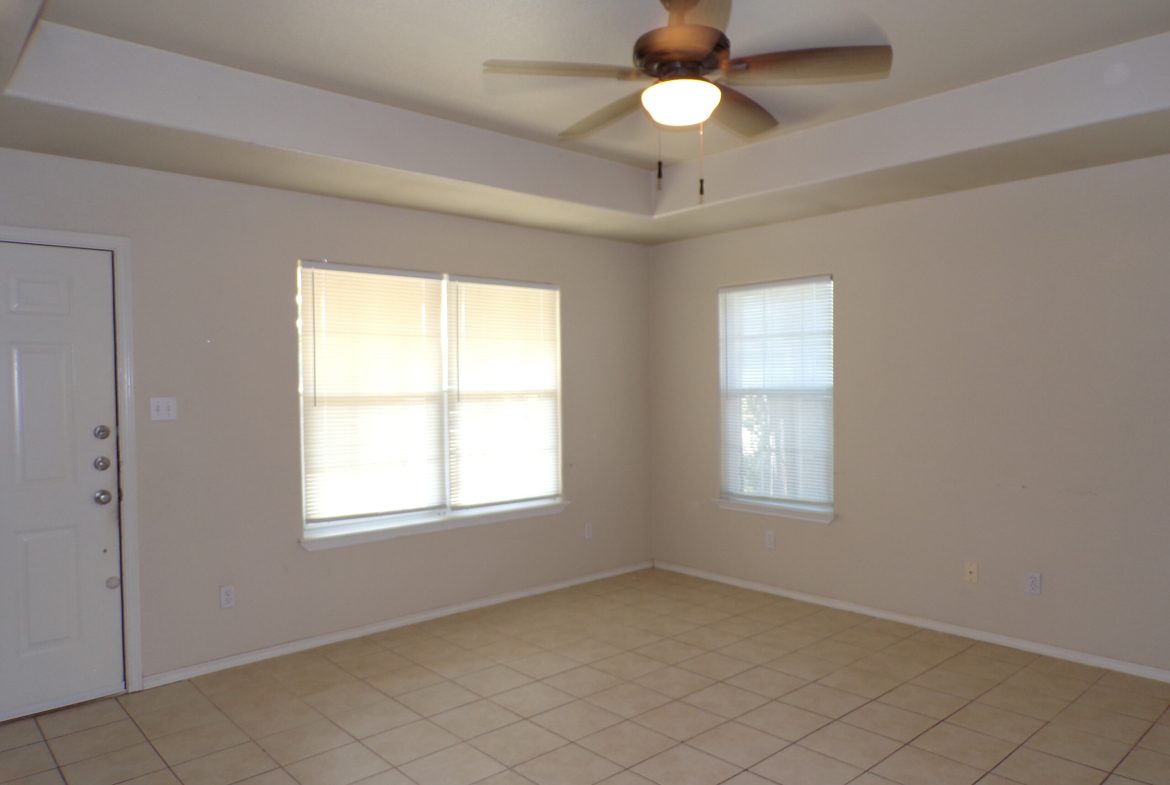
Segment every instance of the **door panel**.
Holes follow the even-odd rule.
[[[112,255],[105,251],[0,242],[0,611],[0,720],[121,690],[124,685],[120,577]],[[110,459],[111,467],[101,472],[93,462],[101,455]],[[101,424],[110,428],[108,437],[100,439],[93,429]],[[109,491],[109,503],[97,503],[96,492]]]

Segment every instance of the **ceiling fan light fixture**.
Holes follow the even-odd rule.
[[[641,102],[654,121],[661,125],[679,127],[695,125],[707,121],[721,100],[721,89],[707,79],[695,78],[676,78],[660,81],[646,88],[641,95]]]

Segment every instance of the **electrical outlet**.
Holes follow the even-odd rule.
[[[776,548],[775,531],[766,531],[764,534],[764,547],[769,550],[773,550]]]
[[[221,609],[229,609],[235,607],[235,590],[233,585],[224,585],[219,587],[220,597],[220,605]]]
[[[973,561],[967,561],[964,566],[964,578],[966,582],[974,584],[978,582],[978,563]]]
[[[1042,592],[1042,574],[1037,572],[1031,572],[1026,574],[1026,583],[1025,588],[1027,593],[1031,595],[1040,595]]]
[[[587,540],[591,540],[593,537],[593,525],[590,521],[585,524],[583,536]]]

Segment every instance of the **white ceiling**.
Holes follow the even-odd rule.
[[[491,58],[630,64],[633,43],[640,34],[665,23],[667,15],[658,0],[344,0],[46,0],[44,19],[246,70],[555,145],[558,133],[594,110],[641,87],[622,82],[571,78],[482,75],[481,64]],[[733,0],[728,34],[733,56],[808,47],[889,43],[896,51],[891,76],[886,81],[803,87],[752,87],[744,90],[782,121],[776,135],[909,101],[1160,32],[1170,31],[1170,3],[1166,0]],[[658,134],[640,111],[589,138],[566,147],[651,167],[658,155]],[[664,148],[668,160],[696,157],[699,148],[693,131],[665,133]],[[707,153],[745,142],[712,126],[705,141]]]
[[[659,135],[641,111],[573,144],[556,141],[558,131],[639,87],[626,82],[481,74],[483,60],[501,58],[628,64],[636,36],[666,21],[658,0],[413,0],[46,0],[38,28],[0,101],[0,145],[651,242],[1170,151],[1170,103],[1158,88],[1170,47],[1170,5],[1166,0],[733,0],[729,34],[733,56],[804,47],[889,43],[895,52],[889,80],[824,86],[743,88],[780,119],[779,129],[749,142],[713,126],[705,140],[711,196],[701,205],[695,199],[697,136],[693,130],[661,134],[668,172],[663,193],[651,194],[649,171],[658,157]],[[21,19],[39,0],[0,0],[0,47],[24,35]],[[861,145],[869,157],[845,166]]]

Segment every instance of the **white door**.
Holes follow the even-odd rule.
[[[119,501],[112,273],[111,252],[0,241],[0,720],[120,691],[124,683],[120,576]]]

